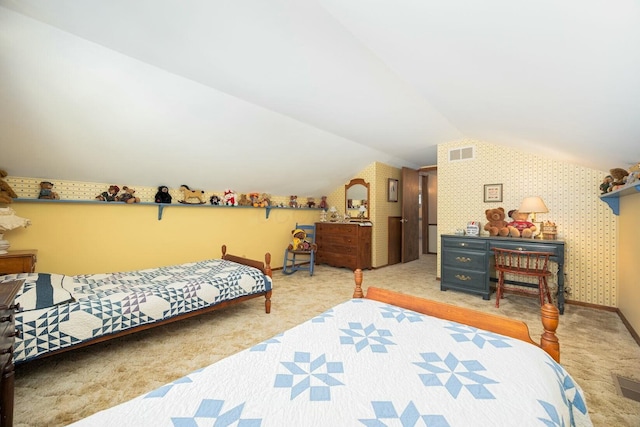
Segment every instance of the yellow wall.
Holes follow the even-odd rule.
[[[32,226],[7,232],[4,237],[12,243],[10,250],[38,249],[37,271],[64,274],[68,275],[130,270],[219,257],[222,245],[226,244],[230,253],[263,261],[265,252],[271,252],[273,268],[282,268],[284,250],[291,240],[291,231],[297,223],[313,223],[319,219],[320,211],[315,209],[272,209],[267,220],[265,209],[257,208],[223,207],[170,205],[164,208],[162,220],[158,220],[158,209],[155,205],[111,203],[35,202],[14,201],[11,206],[19,216],[31,219]]]
[[[438,233],[453,233],[456,228],[465,228],[466,223],[471,220],[480,221],[483,227],[486,222],[485,209],[502,206],[507,211],[518,208],[523,198],[533,195],[541,196],[549,210],[548,214],[538,214],[538,220],[551,220],[557,224],[559,238],[564,240],[566,248],[565,284],[571,291],[567,299],[600,305],[616,307],[618,303],[617,270],[617,238],[618,218],[605,203],[600,200],[598,187],[607,172],[560,162],[553,159],[485,142],[465,140],[438,145]],[[470,146],[476,146],[475,159],[449,163],[448,154],[449,149]],[[503,184],[503,203],[483,203],[484,184]],[[440,269],[440,258],[438,254],[438,269]]]
[[[619,309],[636,332],[640,333],[640,237],[640,226],[638,222],[638,214],[640,210],[640,193],[635,193],[620,198],[619,241],[618,263]]]

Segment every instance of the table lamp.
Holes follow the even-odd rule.
[[[364,205],[361,205],[358,210],[359,211],[358,216],[358,218],[362,221],[364,220],[367,209],[366,208]]]
[[[330,216],[330,221],[332,222],[336,222],[337,220],[337,210],[335,206],[331,206],[329,210]]]
[[[21,227],[26,227],[31,224],[30,220],[28,219],[17,216],[12,208],[7,207],[5,208],[0,208],[0,254],[6,254],[8,249],[10,245],[8,241],[4,239],[4,232],[12,230]]]
[[[537,229],[536,233],[533,237],[538,239],[542,238],[541,227],[541,223],[538,223],[536,219],[536,213],[547,213],[548,209],[543,201],[540,197],[536,196],[531,196],[533,197],[528,197],[523,200],[518,210],[522,212],[528,213],[532,215],[532,220],[531,222],[535,224]]]

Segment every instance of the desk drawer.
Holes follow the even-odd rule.
[[[517,242],[505,242],[502,241],[498,242],[490,242],[490,249],[496,248],[500,248],[512,250],[532,251],[545,252],[550,253],[556,256],[558,255],[558,246],[556,245],[553,246],[539,243],[531,242],[532,243],[519,241]]]
[[[487,253],[483,251],[464,250],[454,249],[448,249],[443,256],[443,265],[459,268],[463,268],[471,270],[478,270],[482,271],[486,270]]]
[[[472,271],[462,268],[445,267],[442,268],[442,275],[441,282],[446,285],[462,289],[485,291],[486,275],[487,273],[483,271]]]
[[[486,240],[478,240],[471,238],[443,238],[442,243],[445,247],[449,248],[470,249],[485,250],[486,246]]]

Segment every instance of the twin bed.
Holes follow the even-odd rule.
[[[555,332],[559,318],[557,309],[549,304],[541,308],[544,331],[540,343],[533,342],[523,322],[370,287],[365,296],[362,290],[362,271],[356,270],[354,298],[278,335],[125,403],[97,413],[75,423],[74,427],[116,425],[188,427],[205,425],[254,426],[363,426],[466,426],[470,425],[511,426],[592,426],[582,390],[559,363],[559,345]]]

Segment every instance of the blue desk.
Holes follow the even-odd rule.
[[[564,313],[564,263],[565,245],[563,240],[545,240],[489,236],[462,236],[450,234],[442,234],[441,239],[441,291],[450,289],[481,295],[485,300],[489,300],[491,292],[490,282],[495,281],[493,248],[497,247],[515,250],[547,252],[551,254],[550,259],[557,264],[557,283],[558,287],[557,304],[560,314]],[[537,284],[509,280],[507,283],[538,288]]]

